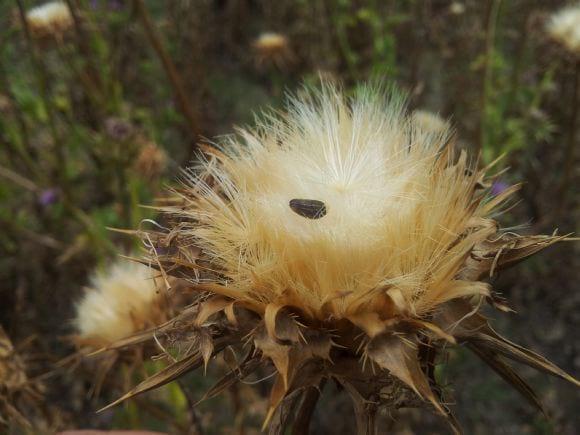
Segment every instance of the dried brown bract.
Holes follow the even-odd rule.
[[[33,424],[31,418],[39,415],[43,401],[43,386],[37,381],[30,379],[26,372],[26,365],[24,359],[16,351],[10,339],[2,327],[0,325],[0,429],[11,424],[16,424],[22,427],[31,428]]]

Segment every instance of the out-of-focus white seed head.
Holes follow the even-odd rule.
[[[283,68],[293,61],[294,55],[290,47],[290,43],[288,37],[282,34],[274,32],[264,32],[254,41],[253,45],[256,55],[256,62],[258,66],[274,65],[280,68]]]
[[[548,21],[546,29],[550,37],[574,54],[580,54],[580,5],[576,5],[567,7],[553,14]]]
[[[38,37],[47,36],[60,36],[73,25],[73,18],[69,8],[63,1],[53,1],[33,8],[28,11],[26,15],[26,21],[33,35]]]
[[[90,287],[86,289],[85,295],[77,306],[76,316],[74,323],[80,340],[96,347],[105,346],[146,327],[160,323],[162,315],[161,302],[163,288],[161,279],[156,278],[156,272],[146,266],[125,260],[113,264],[104,271],[95,274],[92,279]]]

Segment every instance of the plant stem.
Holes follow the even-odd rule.
[[[78,12],[77,7],[72,0],[65,0],[70,11],[74,23],[76,40],[76,44],[80,53],[83,55],[87,62],[87,74],[92,82],[99,91],[102,91],[102,81],[95,63],[95,57],[92,53],[88,43],[89,39],[83,28]]]
[[[31,61],[32,61],[39,90],[47,115],[48,120],[48,124],[51,134],[56,157],[56,177],[64,194],[68,196],[67,163],[66,154],[63,142],[60,137],[56,125],[56,121],[53,114],[53,106],[48,93],[48,79],[44,65],[38,56],[34,42],[27,22],[25,9],[21,0],[16,0],[17,5],[22,26],[25,35],[26,43]]]
[[[192,393],[189,388],[182,380],[178,379],[177,382],[188,403],[188,413],[189,421],[191,425],[190,430],[191,435],[203,435],[203,431],[200,419],[195,408],[196,404],[196,400],[194,398]]]
[[[558,192],[559,203],[557,209],[557,215],[560,215],[566,203],[566,195],[572,175],[572,170],[574,166],[574,153],[576,146],[576,133],[579,107],[578,98],[580,83],[580,60],[576,60],[574,66],[571,111],[566,147],[564,151],[564,170]]]
[[[175,66],[163,44],[160,37],[155,29],[150,16],[143,0],[135,0],[135,4],[136,10],[139,16],[146,34],[153,48],[159,57],[172,86],[179,106],[188,123],[191,135],[196,139],[201,132],[197,115],[191,106],[186,94],[181,78]]]
[[[494,44],[498,17],[501,4],[501,0],[490,0],[491,3],[488,9],[486,32],[486,42],[484,60],[484,67],[482,85],[482,91],[480,103],[480,114],[479,137],[477,144],[476,153],[479,155],[487,144],[487,107],[489,103],[489,96],[492,85],[493,73]]]
[[[10,84],[7,70],[2,63],[0,58],[0,85],[3,89],[2,91],[9,99],[11,103],[18,110],[15,110],[15,116],[19,131],[19,136],[22,142],[22,146],[12,144],[8,145],[15,149],[26,166],[28,171],[37,177],[40,175],[36,169],[35,159],[36,154],[30,142],[30,137],[24,113],[20,108],[18,102],[13,93]],[[2,121],[0,121],[0,128],[2,125]]]

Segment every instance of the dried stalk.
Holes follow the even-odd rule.
[[[135,0],[135,7],[149,41],[162,62],[163,66],[172,86],[180,108],[188,123],[190,131],[193,137],[197,138],[201,132],[197,115],[191,106],[186,94],[181,78],[175,66],[163,44],[160,37],[155,29],[150,16],[143,0]]]
[[[576,60],[574,66],[574,70],[571,108],[571,112],[566,147],[564,151],[564,169],[562,179],[558,191],[559,203],[557,209],[558,210],[557,215],[561,214],[566,204],[566,195],[572,176],[572,172],[574,165],[574,154],[576,146],[576,137],[577,123],[579,107],[578,98],[580,83],[580,60]]]
[[[489,101],[489,95],[492,84],[493,76],[493,68],[494,44],[496,32],[496,28],[501,4],[501,0],[491,0],[487,17],[486,43],[484,59],[484,68],[482,84],[482,91],[480,105],[480,111],[479,138],[477,143],[476,156],[481,153],[487,141],[486,127],[487,121],[487,108]]]
[[[37,52],[26,17],[26,13],[23,5],[22,0],[16,0],[20,19],[25,36],[28,52],[33,65],[38,87],[43,104],[46,110],[50,132],[54,143],[53,144],[56,156],[57,171],[56,178],[58,179],[64,194],[68,194],[67,165],[67,160],[63,142],[59,136],[54,115],[52,111],[52,104],[48,92],[48,77],[44,65],[40,59]]]

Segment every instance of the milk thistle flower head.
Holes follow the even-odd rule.
[[[126,260],[122,260],[112,264],[104,271],[96,273],[92,278],[90,287],[86,289],[83,297],[76,308],[76,316],[74,320],[74,325],[77,332],[77,340],[81,345],[96,349],[110,345],[137,332],[161,324],[165,319],[164,298],[165,285],[158,272],[144,265]]]
[[[83,361],[94,368],[95,374],[92,378],[92,386],[90,394],[98,396],[104,382],[128,382],[133,376],[134,369],[142,364],[144,359],[153,356],[158,350],[153,344],[146,343],[126,349],[119,345],[126,338],[163,324],[171,315],[173,307],[168,293],[169,281],[154,270],[143,264],[123,259],[113,263],[93,275],[90,286],[85,289],[85,294],[76,307],[76,316],[72,322],[77,333],[71,338],[80,350],[70,361],[75,362],[87,355],[91,356]],[[114,370],[115,376],[108,376],[114,368],[122,365],[127,370]]]
[[[135,171],[143,178],[149,180],[156,180],[163,172],[167,165],[167,156],[164,150],[158,146],[155,142],[151,142],[145,140],[140,149],[135,162],[134,167]]]
[[[580,5],[573,6],[565,7],[551,16],[547,24],[547,31],[551,38],[553,39],[573,54],[580,55]]]
[[[252,43],[256,54],[256,63],[258,67],[273,65],[281,69],[285,67],[294,60],[294,55],[289,42],[288,37],[282,34],[274,32],[264,32]]]
[[[28,11],[26,15],[26,21],[33,35],[39,37],[50,36],[61,37],[73,24],[73,17],[66,3],[61,1],[53,1],[33,8]]]
[[[169,225],[143,235],[151,247],[151,260],[169,273],[188,279],[199,295],[199,302],[156,331],[155,339],[180,337],[190,347],[178,360],[118,400],[122,400],[169,381],[204,364],[227,348],[238,350],[239,364],[206,394],[209,398],[263,366],[269,366],[276,372],[265,422],[273,433],[284,433],[285,427],[293,424],[295,433],[306,433],[309,413],[299,407],[313,405],[315,394],[330,379],[341,385],[353,400],[359,434],[374,433],[377,408],[427,404],[446,418],[457,433],[458,424],[442,401],[442,390],[434,375],[435,358],[451,346],[462,342],[540,409],[537,397],[508,361],[526,364],[579,385],[577,381],[539,355],[513,343],[496,333],[478,311],[485,303],[505,312],[509,309],[485,280],[492,274],[562,239],[556,236],[520,236],[502,230],[491,217],[516,189],[515,185],[492,197],[488,178],[464,153],[454,154],[448,129],[437,132],[422,128],[407,113],[404,99],[394,91],[372,86],[362,87],[350,98],[329,84],[318,91],[307,91],[298,98],[290,99],[286,116],[270,116],[254,130],[241,130],[238,136],[214,148],[205,148],[206,156],[198,166],[187,170],[185,187],[176,192],[179,200],[165,210]],[[133,339],[134,344],[149,339],[141,334]],[[297,409],[294,419],[288,410]]]

